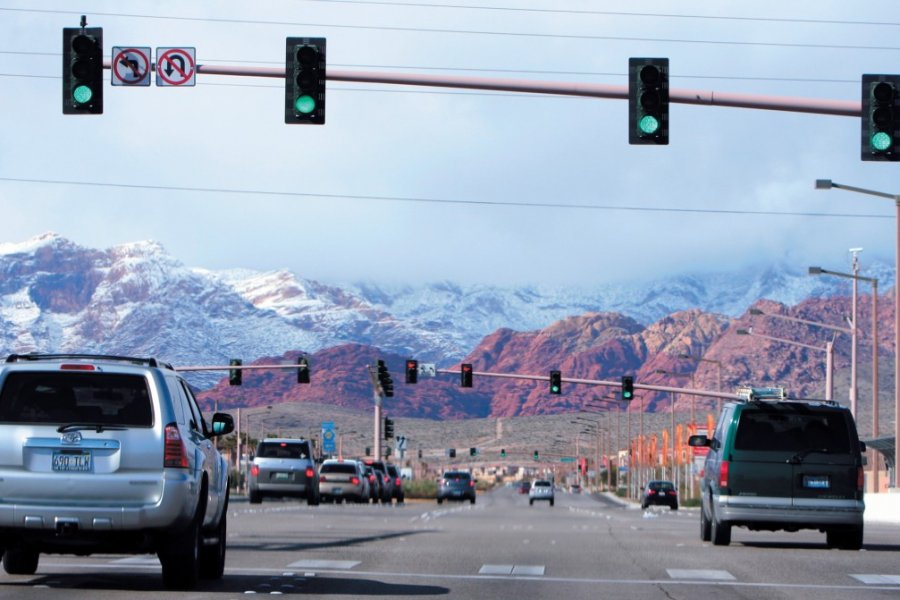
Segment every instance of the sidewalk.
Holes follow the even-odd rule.
[[[895,523],[900,524],[900,492],[894,492],[890,493],[871,493],[864,496],[866,508],[864,515],[865,522]]]

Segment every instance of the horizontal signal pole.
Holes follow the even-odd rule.
[[[326,74],[326,80],[360,83],[437,87],[585,97],[628,100],[628,86],[562,82],[547,82],[528,80],[413,74],[394,72],[366,72],[330,70]],[[862,101],[826,100],[718,92],[707,90],[689,90],[669,89],[669,102],[674,103],[822,114],[837,116],[862,117]],[[198,65],[196,70],[198,74],[285,79],[286,74],[283,68]],[[106,60],[103,68],[110,68],[110,61]]]
[[[737,394],[724,392],[644,384],[634,383],[633,388],[638,389],[663,392],[668,392],[733,400],[742,399]],[[549,381],[549,377],[542,375],[531,375],[500,373],[479,372],[472,371],[473,377],[480,377],[514,379],[544,381]],[[581,384],[621,388],[621,381],[594,380],[587,379],[561,378],[562,383]],[[436,373],[458,375],[460,370],[444,369],[436,369]]]
[[[271,365],[236,365],[214,366],[198,366],[174,367],[174,370],[178,372],[199,371],[206,371],[225,370],[223,371],[240,370],[269,369],[287,369],[296,370],[300,367],[296,364],[273,364]]]

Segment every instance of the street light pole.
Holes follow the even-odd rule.
[[[834,369],[833,350],[833,342],[826,342],[826,348],[823,348],[804,343],[759,333],[754,332],[751,327],[747,329],[738,329],[734,332],[738,335],[746,335],[766,339],[777,342],[820,351],[826,352],[826,388],[825,390],[826,400],[832,400],[833,379],[831,375]]]
[[[815,181],[815,189],[828,189],[835,188],[892,200],[895,205],[895,262],[894,317],[895,387],[895,407],[894,430],[895,458],[895,467],[891,475],[891,487],[897,487],[896,461],[897,453],[896,449],[897,441],[900,437],[900,358],[900,316],[900,293],[898,293],[898,282],[900,282],[900,195],[887,193],[836,183],[831,180],[821,179]]]

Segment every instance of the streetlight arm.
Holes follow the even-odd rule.
[[[896,202],[900,202],[900,195],[891,194],[868,189],[843,184],[839,184],[829,180],[816,180],[815,187],[817,189],[826,189],[835,188],[880,197],[894,200]]]
[[[758,314],[764,316],[796,322],[808,325],[820,327],[846,333],[852,333],[852,329],[804,319],[785,315],[764,313],[761,311],[755,312],[751,309],[751,314]]]
[[[823,348],[795,341],[753,332],[752,330],[738,330],[738,335],[747,335],[766,339],[774,341],[820,351],[827,352],[828,348]]]

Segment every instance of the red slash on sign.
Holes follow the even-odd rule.
[[[194,86],[196,73],[195,48],[157,48],[157,63],[156,67],[157,77],[156,82],[157,86]]]

